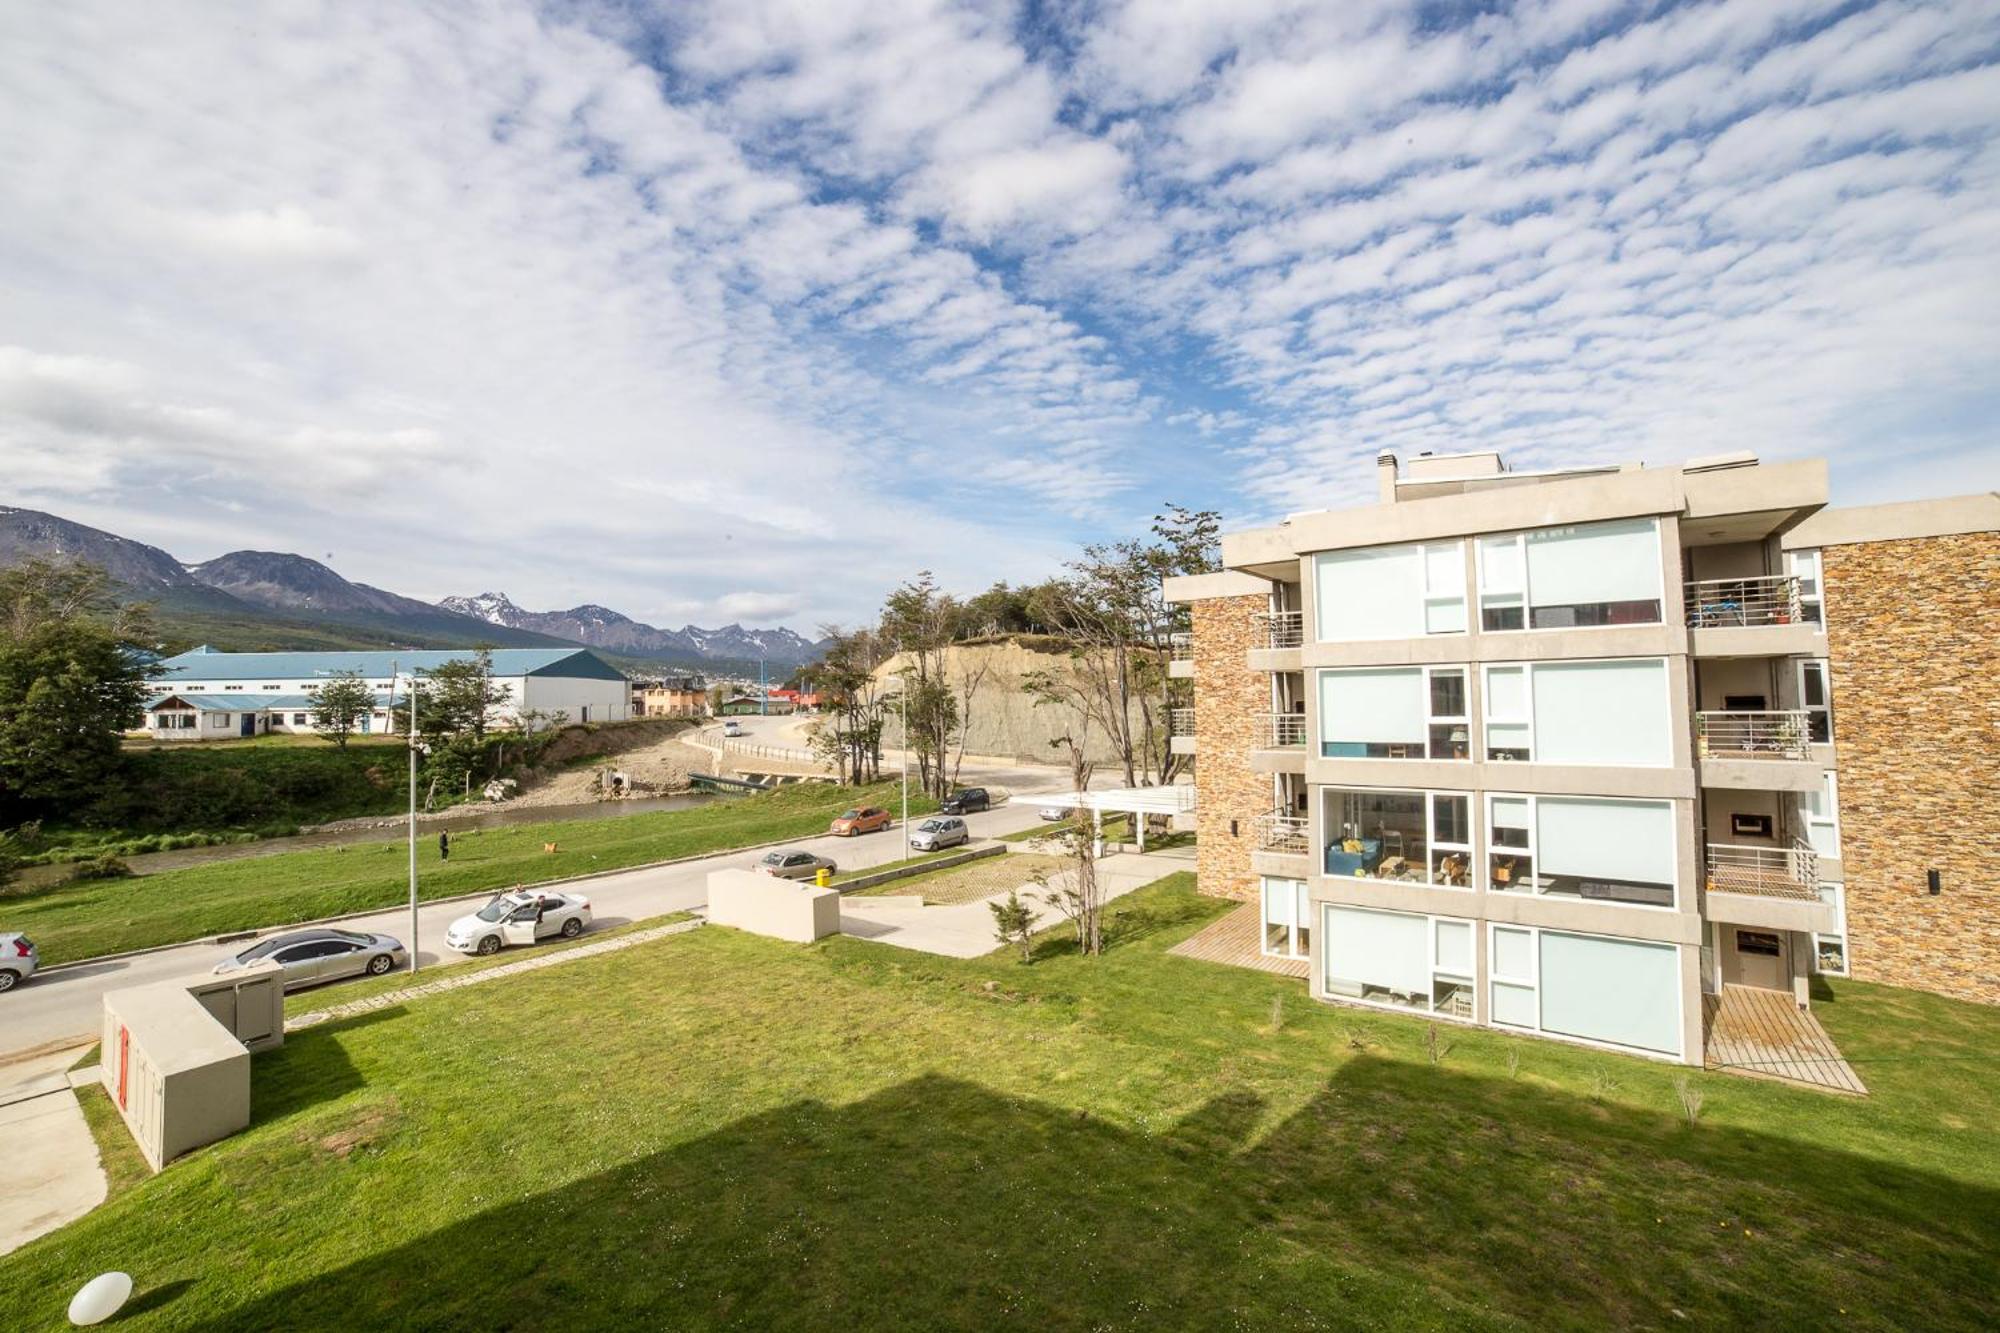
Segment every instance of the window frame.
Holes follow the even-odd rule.
[[[1834,908],[1836,929],[1831,932],[1813,932],[1812,972],[1846,978],[1852,973],[1845,903],[1844,882],[1827,880],[1819,885],[1822,901],[1827,902]],[[1829,941],[1839,949],[1840,966],[1836,969],[1822,965],[1823,947]]]
[[[1481,688],[1480,747],[1487,763],[1550,763],[1576,767],[1665,769],[1674,767],[1673,747],[1674,709],[1672,704],[1671,673],[1665,656],[1595,658],[1562,658],[1539,660],[1482,662],[1480,677]],[[1537,668],[1586,666],[1599,663],[1657,663],[1667,689],[1665,762],[1659,763],[1576,764],[1572,761],[1546,760],[1539,756],[1539,730],[1535,707],[1534,678]],[[1521,696],[1524,712],[1520,717],[1494,714],[1491,675],[1496,671],[1520,671],[1522,682]],[[1495,722],[1505,726],[1519,726],[1525,728],[1527,758],[1496,758],[1488,732]]]
[[[1363,1006],[1391,1013],[1418,1014],[1460,1023],[1477,1024],[1481,1018],[1477,977],[1479,968],[1477,919],[1436,913],[1420,912],[1320,901],[1320,919],[1316,926],[1323,941],[1333,938],[1328,922],[1335,911],[1363,912],[1421,920],[1425,923],[1426,964],[1430,983],[1423,1008],[1363,997],[1335,994],[1328,983],[1327,968],[1333,955],[1330,948],[1322,946],[1320,961],[1313,974],[1319,993],[1331,1002]],[[1471,963],[1470,975],[1441,967],[1438,945],[1438,928],[1440,921],[1470,927]],[[1457,1014],[1437,1007],[1438,982],[1464,985],[1471,999],[1471,1014]]]
[[[1829,768],[1822,771],[1822,787],[1819,793],[1798,793],[1799,820],[1807,842],[1814,847],[1815,854],[1822,859],[1840,859],[1842,855],[1841,831],[1838,804],[1838,782],[1836,770]],[[1813,842],[1812,831],[1815,826],[1824,826],[1829,832],[1833,851],[1821,852]],[[1816,814],[1806,802],[1806,797],[1816,795],[1825,798],[1827,808],[1825,814]]]
[[[1542,1038],[1680,1064],[1686,1055],[1686,989],[1677,981],[1674,990],[1676,1001],[1674,1029],[1678,1035],[1677,1049],[1673,1053],[1546,1029],[1542,1023],[1541,937],[1544,933],[1616,942],[1622,944],[1668,947],[1675,950],[1676,970],[1685,964],[1679,955],[1688,946],[1671,941],[1639,939],[1584,930],[1550,928],[1511,922],[1488,921],[1486,985],[1479,992],[1488,1006],[1488,1025],[1504,1031],[1525,1032]],[[1491,1018],[1491,987],[1496,983],[1528,988],[1533,994],[1534,1022],[1532,1027]],[[1494,965],[1499,955],[1494,936],[1503,929],[1528,935],[1532,979],[1524,979],[1499,973]]]
[[[1601,797],[1584,794],[1485,791],[1484,852],[1481,863],[1486,891],[1508,894],[1524,892],[1517,884],[1537,878],[1542,862],[1539,833],[1539,805],[1544,798],[1568,802],[1664,805],[1673,816],[1675,802],[1670,798],[1636,797]],[[1530,884],[1526,891],[1529,897],[1583,902],[1620,909],[1670,913],[1679,911],[1683,890],[1680,878],[1679,838],[1676,830],[1673,877],[1667,884],[1671,900],[1664,904],[1625,901],[1613,898],[1584,898],[1581,894],[1557,893]],[[1500,846],[1495,839],[1496,824],[1492,803],[1501,799],[1527,802],[1527,847]],[[1508,887],[1499,887],[1492,878],[1494,857],[1502,855],[1529,862],[1526,875],[1514,871]]]
[[[1312,621],[1312,643],[1361,643],[1443,638],[1469,634],[1473,597],[1465,579],[1466,537],[1438,540],[1383,543],[1370,546],[1343,547],[1312,552],[1313,604],[1309,609]],[[1324,559],[1362,552],[1383,552],[1413,550],[1418,564],[1419,588],[1416,619],[1420,630],[1413,634],[1328,636],[1322,608],[1323,588],[1322,572]],[[1458,572],[1456,593],[1432,590],[1430,555],[1436,548],[1455,548],[1454,566]],[[1464,623],[1456,630],[1430,630],[1430,613],[1433,603],[1447,604],[1456,599],[1464,614]]]
[[[1313,679],[1318,758],[1342,761],[1362,761],[1471,763],[1474,749],[1471,701],[1472,663],[1396,664],[1376,666],[1315,667]],[[1334,755],[1326,752],[1327,744],[1377,744],[1373,742],[1343,742],[1326,734],[1325,681],[1330,677],[1367,673],[1378,675],[1384,673],[1415,673],[1424,717],[1424,734],[1417,743],[1421,753],[1410,755]],[[1465,713],[1455,716],[1432,713],[1434,677],[1454,673],[1460,677]],[[1461,726],[1466,732],[1465,755],[1457,758],[1433,755],[1431,732],[1439,727]]]
[[[1804,621],[1824,627],[1825,622],[1824,595],[1825,591],[1822,553],[1820,547],[1784,551],[1785,572],[1798,582],[1801,617]]]
[[[1478,622],[1483,633],[1538,633],[1662,626],[1667,623],[1666,587],[1670,572],[1663,554],[1658,560],[1659,579],[1654,600],[1659,608],[1656,620],[1592,625],[1534,625],[1535,602],[1525,542],[1529,534],[1581,529],[1642,518],[1649,522],[1656,547],[1661,539],[1658,515],[1631,515],[1626,517],[1550,525],[1481,535],[1475,539],[1474,566],[1478,584],[1471,602],[1477,606]],[[1490,542],[1496,548],[1511,543],[1519,579],[1518,589],[1490,588],[1485,549]],[[1522,621],[1519,627],[1487,627],[1485,617],[1489,593],[1496,598],[1517,598]]]
[[[1797,688],[1797,709],[1808,716],[1807,737],[1810,744],[1832,744],[1834,739],[1833,694],[1831,683],[1830,658],[1802,658],[1795,662],[1795,684]],[[1808,702],[1806,682],[1809,674],[1818,676],[1822,703],[1816,706]],[[1821,715],[1825,716],[1824,739],[1820,738],[1815,722]]]
[[[1413,796],[1419,798],[1422,810],[1425,855],[1422,864],[1424,877],[1420,880],[1389,879],[1371,875],[1361,877],[1365,882],[1395,884],[1470,893],[1481,883],[1476,868],[1477,839],[1471,837],[1476,809],[1473,791],[1444,788],[1408,788],[1368,787],[1334,783],[1318,785],[1317,790],[1321,793],[1323,836],[1330,841],[1322,845],[1319,854],[1320,874],[1325,875],[1325,855],[1334,840],[1326,802],[1342,794]],[[1439,841],[1436,835],[1437,824],[1435,803],[1439,798],[1464,800],[1468,835],[1466,842]],[[1469,869],[1464,884],[1452,884],[1434,876],[1438,852],[1463,855]],[[1401,854],[1408,862],[1408,851],[1406,847]],[[1338,880],[1352,877],[1334,876]]]
[[[1310,942],[1312,927],[1309,920],[1313,906],[1306,880],[1260,875],[1259,887],[1260,925],[1259,939],[1261,956],[1290,960],[1302,960],[1310,957]],[[1284,885],[1290,889],[1292,897],[1292,920],[1285,924],[1287,934],[1286,949],[1282,951],[1271,949],[1267,932],[1273,924],[1270,913],[1270,897],[1274,885]],[[1299,941],[1302,934],[1306,936],[1304,945]]]

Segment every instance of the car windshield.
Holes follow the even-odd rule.
[[[946,826],[943,821],[935,820],[926,820],[920,827],[920,831],[928,831],[933,832],[941,830]]]
[[[839,817],[840,819],[847,820],[857,819],[862,817],[862,812],[855,809],[850,809],[843,812]]]
[[[497,922],[512,910],[513,904],[503,896],[496,896],[475,914],[477,919],[488,922]]]
[[[764,863],[775,865],[783,864],[785,860],[785,854],[777,852],[770,852],[763,859]]]

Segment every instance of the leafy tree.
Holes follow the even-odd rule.
[[[946,796],[953,776],[947,761],[964,720],[945,673],[945,657],[963,617],[958,602],[938,588],[932,573],[926,569],[888,595],[884,607],[878,636],[903,656],[901,712],[905,715],[906,731],[902,744],[917,758],[922,789],[939,798]]]
[[[344,749],[351,734],[358,729],[361,720],[369,715],[375,705],[373,692],[361,673],[350,671],[335,674],[323,683],[309,688],[307,694],[312,703],[315,732]]]
[[[1002,946],[1015,945],[1020,949],[1022,962],[1026,963],[1032,960],[1032,941],[1035,913],[1032,904],[1020,898],[1018,888],[1010,889],[1006,901],[988,904],[995,920],[995,937]]]
[[[821,719],[813,730],[813,752],[832,767],[841,783],[858,783],[879,780],[885,704],[874,672],[884,654],[880,640],[869,630],[846,631],[834,626],[822,626],[821,636],[829,641],[822,659],[804,670],[809,687],[821,694]]]
[[[143,608],[119,607],[111,599],[109,577],[99,568],[79,563],[33,560],[0,573],[0,811],[16,818],[53,807],[83,804],[117,784],[121,768],[120,735],[141,721],[144,698],[145,658],[130,646],[133,639],[150,635]]]

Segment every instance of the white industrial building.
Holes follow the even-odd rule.
[[[315,721],[312,692],[337,675],[357,672],[374,691],[375,708],[360,720],[359,733],[391,732],[391,705],[407,698],[413,678],[419,680],[446,663],[472,659],[470,650],[432,650],[236,653],[219,652],[204,646],[157,663],[147,683],[146,731],[157,740],[204,740],[313,730]],[[561,715],[569,722],[619,721],[631,716],[631,687],[626,677],[588,648],[492,649],[492,678],[506,701],[493,709],[492,723],[510,725],[523,710]]]

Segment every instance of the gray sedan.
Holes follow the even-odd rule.
[[[329,929],[315,929],[289,933],[261,940],[213,968],[216,975],[224,975],[272,958],[284,968],[283,989],[290,991],[308,985],[360,975],[380,976],[408,962],[407,952],[398,940],[386,935]]]
[[[838,872],[834,860],[801,850],[767,852],[755,868],[762,873],[786,879],[805,880],[814,878],[818,870],[823,868],[831,875]]]

